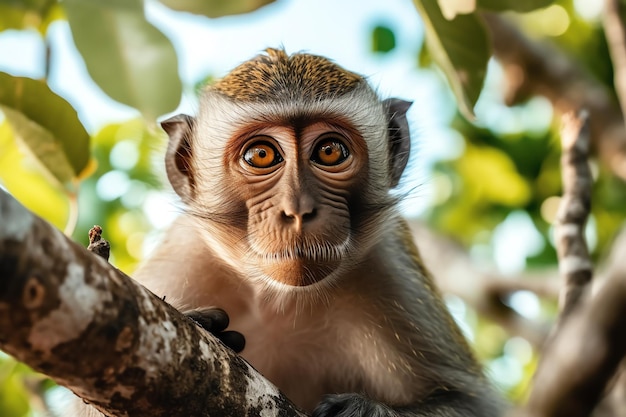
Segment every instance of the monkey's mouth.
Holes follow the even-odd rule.
[[[314,284],[322,280],[328,276],[340,266],[340,260],[322,262],[316,261],[312,261],[306,258],[298,259],[288,258],[290,259],[276,259],[270,262],[266,262],[262,268],[266,276],[278,282],[293,286],[306,286]]]
[[[322,280],[334,272],[341,265],[341,260],[345,255],[347,244],[340,245],[328,245],[312,247],[293,247],[281,251],[260,253],[255,251],[261,262],[261,268],[266,276],[278,282],[293,286],[305,286],[314,284]]]

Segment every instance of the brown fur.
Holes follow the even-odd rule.
[[[289,99],[309,101],[343,95],[353,90],[363,79],[357,74],[347,71],[325,58],[309,54],[297,54],[289,56],[284,50],[268,48],[265,55],[259,55],[255,58],[240,65],[215,84],[211,88],[235,100],[250,101],[272,101]]]

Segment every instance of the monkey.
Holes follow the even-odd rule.
[[[397,187],[409,159],[411,141],[406,113],[412,103],[398,98],[380,99],[365,77],[345,69],[326,57],[269,48],[202,90],[197,116],[178,115],[161,122],[169,137],[165,160],[166,174],[184,209],[165,234],[163,242],[138,270],[133,278],[217,334],[298,406],[318,417],[488,417],[501,415],[505,408],[447,309],[398,209],[402,197],[390,192]]]

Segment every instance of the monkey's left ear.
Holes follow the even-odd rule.
[[[408,162],[410,151],[410,133],[406,113],[409,108],[412,104],[412,102],[407,101],[396,98],[390,98],[382,101],[387,114],[390,146],[390,162],[391,186],[392,188],[398,185],[401,176]]]

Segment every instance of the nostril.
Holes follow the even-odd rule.
[[[295,220],[295,216],[293,215],[287,214],[284,210],[282,213],[281,211],[281,216],[282,220],[289,222],[291,222]]]
[[[312,209],[311,211],[303,214],[302,218],[304,222],[313,220],[317,215],[317,209]]]

